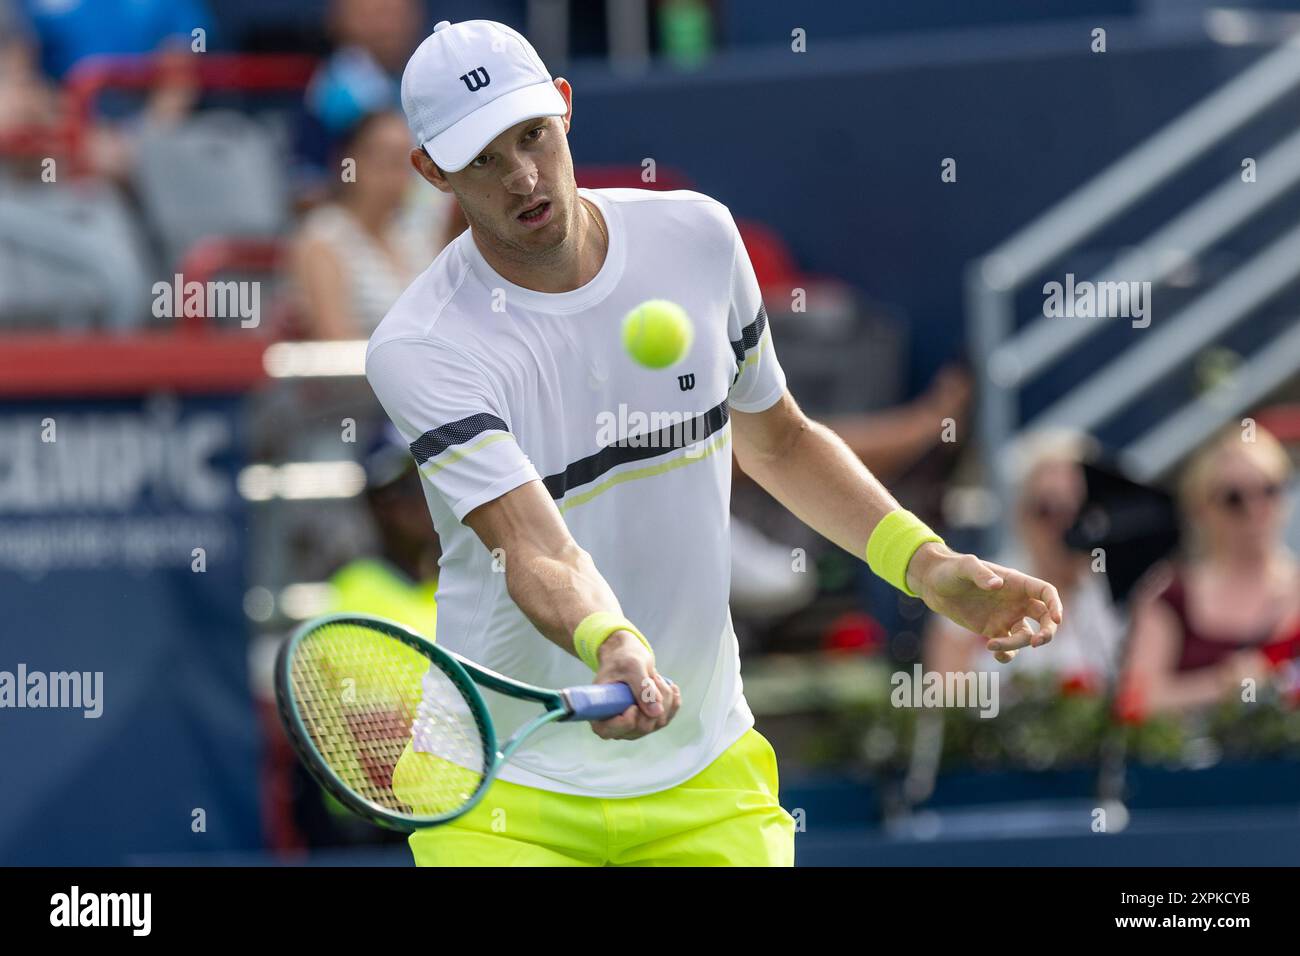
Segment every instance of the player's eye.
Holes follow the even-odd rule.
[[[470,165],[474,168],[484,168],[487,164],[489,160],[488,154],[483,154],[472,161]]]
[[[535,128],[528,133],[529,137],[535,140],[540,139],[544,134],[546,127],[544,126],[540,126]]]

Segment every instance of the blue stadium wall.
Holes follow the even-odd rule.
[[[920,40],[820,41],[813,35],[806,54],[793,54],[786,46],[725,56],[690,74],[664,70],[626,80],[578,67],[568,72],[575,88],[574,124],[570,136],[575,163],[639,163],[646,157],[689,174],[698,189],[726,203],[736,215],[765,221],[783,233],[805,270],[842,276],[878,299],[901,307],[911,317],[911,380],[914,388],[964,348],[963,267],[1256,59],[1260,51],[1193,40],[1139,43],[1112,27],[1106,54],[1090,53],[1087,27],[1048,30]],[[957,183],[942,183],[940,163],[946,156],[957,160]],[[1177,208],[1188,196],[1176,191],[1160,200],[1167,209]]]

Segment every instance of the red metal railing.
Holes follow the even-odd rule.
[[[42,333],[5,335],[0,350],[0,396],[23,397],[66,395],[91,396],[139,393],[159,389],[187,392],[241,391],[264,378],[262,355],[269,340],[267,329],[218,332],[207,329],[204,316],[184,318],[171,331],[116,335],[66,335]],[[68,157],[73,175],[88,174],[87,139],[101,95],[110,90],[148,90],[164,79],[188,83],[203,91],[292,92],[305,89],[317,62],[307,56],[205,54],[171,55],[89,57],[76,66],[65,81],[66,108],[61,118],[48,124],[16,127],[0,138],[0,153],[29,156],[60,154]],[[187,254],[182,267],[187,278],[205,282],[225,269],[275,270],[283,250],[280,241],[213,238],[201,241]]]
[[[278,239],[257,239],[216,236],[201,239],[188,249],[177,269],[187,282],[195,282],[205,286],[221,273],[231,270],[253,270],[272,274],[279,266],[284,256],[285,243]],[[206,326],[208,315],[181,315],[178,321],[178,331],[187,334],[201,332]],[[264,333],[274,332],[270,329],[263,329]]]
[[[160,80],[182,81],[204,91],[267,92],[294,92],[305,88],[317,64],[314,58],[300,55],[174,54],[98,55],[81,60],[70,72],[64,84],[67,106],[61,118],[48,124],[15,127],[0,138],[0,153],[29,156],[56,153],[68,155],[74,175],[85,175],[89,170],[86,143],[101,94],[110,90],[143,91],[157,86]]]
[[[316,66],[312,57],[286,55],[208,54],[204,53],[178,61],[175,54],[136,56],[90,56],[76,65],[67,78],[69,141],[75,172],[86,171],[85,142],[99,98],[106,90],[146,90],[156,85],[160,79],[182,77],[202,90],[253,92],[291,91],[304,89]]]

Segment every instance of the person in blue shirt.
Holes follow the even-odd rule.
[[[213,21],[205,0],[20,0],[20,6],[34,38],[42,71],[53,81],[64,84],[78,64],[90,57],[102,55],[156,55],[162,58],[161,77],[149,93],[143,111],[135,109],[136,94],[130,96],[131,109],[124,110],[115,102],[100,101],[101,118],[92,128],[88,142],[91,169],[108,178],[125,181],[133,162],[133,139],[129,125],[137,120],[156,124],[176,124],[190,114],[200,93],[191,71],[194,52],[212,50],[214,41]]]
[[[42,68],[51,78],[61,81],[74,66],[85,57],[98,54],[141,54],[155,51],[161,46],[181,43],[190,48],[196,29],[204,30],[204,46],[211,49],[213,20],[204,0],[21,0],[21,6],[39,42]]]
[[[337,177],[337,170],[327,169],[332,152],[363,117],[374,113],[400,109],[400,78],[407,59],[425,33],[425,10],[419,0],[330,0],[327,22],[334,48],[316,70],[304,95],[304,111],[297,137],[300,190],[317,199]]]

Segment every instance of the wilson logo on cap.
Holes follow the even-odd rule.
[[[470,92],[475,92],[490,84],[490,78],[486,67],[479,67],[467,73],[462,75],[458,78],[463,81]]]

